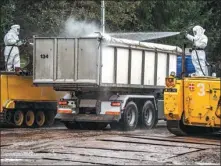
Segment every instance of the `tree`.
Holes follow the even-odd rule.
[[[142,31],[171,31],[180,32],[187,31],[192,34],[192,29],[194,25],[199,25],[203,26],[206,30],[205,34],[209,37],[208,45],[206,49],[208,56],[211,60],[215,61],[216,58],[220,56],[221,48],[220,36],[221,32],[220,23],[221,18],[220,14],[221,8],[221,1],[213,0],[202,1],[196,0],[180,1],[172,0],[168,1],[158,0],[142,0],[138,9],[140,24],[142,24]],[[187,40],[182,37],[184,36],[176,36],[176,37],[165,39],[159,40],[155,40],[156,42],[165,43],[182,46],[183,42],[187,42]],[[192,45],[189,41],[188,43],[188,47],[191,47]]]
[[[220,53],[220,47],[221,43],[220,38],[220,21],[221,1],[213,0],[200,1],[196,0],[181,1],[173,0],[147,0],[131,1],[111,0],[109,1],[105,0],[106,11],[105,15],[106,25],[106,32],[129,32],[172,31],[181,32],[187,30],[192,34],[192,27],[199,24],[206,29],[206,34],[209,38],[207,50],[206,50],[208,54],[214,61]],[[69,17],[73,17],[77,21],[84,21],[86,26],[93,23],[100,27],[101,11],[100,9],[101,5],[101,0],[95,0],[88,1],[80,0],[60,0],[55,2],[54,0],[41,0],[37,1],[33,0],[1,0],[1,19],[0,32],[1,42],[2,44],[4,35],[9,29],[12,24],[16,23],[20,24],[22,29],[21,34],[21,38],[27,37],[32,38],[33,35],[48,36],[56,36],[60,35],[64,28],[65,22]],[[182,35],[162,40],[156,40],[153,42],[157,42],[182,46],[184,39]],[[188,46],[192,46],[190,42]]]

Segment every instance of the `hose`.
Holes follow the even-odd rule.
[[[11,48],[6,61],[5,66],[6,72],[8,70],[7,66],[10,55],[12,50],[14,46],[14,44]]]
[[[215,115],[219,118],[221,119],[221,113],[219,116],[217,113],[218,110],[220,110],[221,112],[221,108],[220,109],[218,108],[221,107],[221,101],[221,97],[220,96],[218,103],[217,108],[215,112]]]

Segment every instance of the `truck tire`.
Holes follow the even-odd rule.
[[[136,105],[133,101],[132,101],[128,103],[125,108],[122,118],[121,123],[120,121],[122,129],[126,131],[130,131],[135,130],[136,126],[137,128],[138,118],[138,109]]]
[[[79,123],[75,122],[72,122],[66,121],[61,123],[65,123],[64,124],[67,128],[71,130],[76,129],[81,129],[81,127]]]
[[[13,118],[15,126],[17,127],[21,127],[24,121],[24,113],[21,111],[16,110],[14,114],[14,118]]]
[[[155,127],[156,126],[158,117],[157,118],[157,113],[152,102],[150,101],[146,101],[142,109],[141,116],[141,122],[142,126],[143,126],[147,129],[151,129]]]

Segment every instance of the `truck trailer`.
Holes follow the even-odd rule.
[[[157,124],[158,120],[165,120],[163,107],[164,109],[163,95],[165,84],[165,79],[171,71],[176,71],[177,56],[182,54],[182,49],[176,46],[144,42],[110,37],[110,36],[98,34],[94,36],[75,38],[51,37],[34,37],[33,82],[36,86],[51,86],[57,91],[67,91],[68,95],[60,99],[58,106],[57,113],[55,118],[64,123],[67,128],[72,129],[82,128],[93,129],[101,129],[110,124],[111,128],[120,128],[126,130],[133,130],[139,125],[151,129]]]

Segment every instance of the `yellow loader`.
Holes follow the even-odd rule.
[[[221,95],[220,91],[221,87],[221,78],[214,77],[210,76],[196,77],[198,76],[193,77],[181,76],[181,78],[176,78],[174,71],[170,76],[166,78],[166,87],[164,93],[164,112],[167,122],[167,127],[169,131],[173,134],[178,136],[193,135],[203,134],[215,132],[220,130],[221,124]],[[183,54],[182,59],[182,73],[185,73],[185,54]]]
[[[165,116],[167,120],[167,127],[170,132],[174,134],[179,136],[191,134],[201,134],[220,130],[221,112],[220,82],[220,79],[216,78],[204,77],[200,77],[186,78],[179,80],[173,77],[166,78],[167,85],[164,94],[164,110]]]

